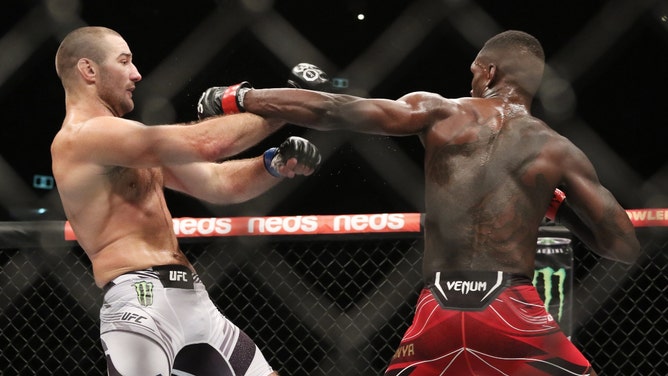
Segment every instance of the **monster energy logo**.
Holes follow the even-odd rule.
[[[559,301],[559,308],[557,321],[561,322],[562,317],[565,304],[565,287],[567,274],[565,268],[554,269],[548,266],[535,270],[534,275],[533,283],[534,287],[542,275],[545,294],[544,302],[546,310],[549,310],[549,306],[553,298],[553,277],[558,277],[558,285],[557,285]]]
[[[149,306],[153,304],[153,283],[151,282],[142,281],[134,284],[135,291],[139,302],[142,306]]]

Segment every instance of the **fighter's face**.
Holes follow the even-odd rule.
[[[132,60],[132,54],[126,42],[121,37],[109,35],[107,39],[108,52],[105,61],[100,64],[100,74],[98,82],[98,94],[100,98],[113,113],[117,116],[122,116],[133,110],[134,104],[132,97],[136,82],[140,81],[142,78]]]

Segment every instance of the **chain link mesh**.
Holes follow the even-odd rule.
[[[410,322],[420,286],[421,241],[418,235],[395,235],[376,237],[226,238],[208,242],[193,242],[183,245],[214,300],[225,314],[256,341],[272,365],[284,375],[381,375]],[[100,290],[95,288],[86,255],[76,247],[72,249],[36,249],[4,250],[0,253],[2,286],[0,290],[0,368],[2,375],[33,375],[56,374],[82,375],[105,374],[105,361],[99,341],[98,311],[102,299]],[[668,370],[667,312],[668,308],[667,234],[653,232],[643,240],[644,256],[633,266],[604,261],[576,244],[574,269],[573,340],[593,363],[600,375],[666,375]]]

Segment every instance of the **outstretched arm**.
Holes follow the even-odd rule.
[[[433,93],[419,92],[410,93],[396,100],[369,98],[313,90],[289,88],[285,89],[252,89],[248,82],[224,87],[211,87],[201,95],[198,105],[198,117],[203,118],[224,114],[233,114],[241,112],[249,112],[268,118],[280,119],[289,123],[320,130],[349,130],[358,132],[397,136],[414,135],[419,133],[436,121],[443,120],[458,109],[456,101],[447,99]]]
[[[249,91],[246,95],[243,104],[246,111],[266,117],[278,118],[290,123],[320,130],[348,130],[365,133],[399,136],[418,134],[428,123],[429,113],[421,103],[423,94],[416,93],[396,100],[380,99],[370,99],[347,95],[299,89],[261,89]]]
[[[293,68],[288,83],[289,89],[253,89],[251,84],[245,81],[231,86],[212,87],[203,92],[198,103],[198,116],[202,118],[224,114],[232,114],[242,112],[250,112],[264,117],[280,119],[289,123],[320,130],[348,130],[365,133],[395,136],[417,135],[435,122],[443,120],[459,110],[458,102],[427,92],[412,92],[396,100],[361,97],[336,93],[326,73],[315,65],[302,62]]]
[[[118,117],[98,117],[89,120],[77,130],[78,135],[76,152],[88,159],[94,158],[94,163],[103,166],[113,166],[133,168],[149,168],[169,164],[188,163],[202,161],[215,161],[233,156],[256,144],[280,128],[283,122],[271,122],[261,117],[250,114],[239,114],[208,119],[194,124],[160,125],[148,126]]]

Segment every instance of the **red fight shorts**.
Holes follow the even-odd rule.
[[[567,375],[588,375],[591,369],[590,363],[563,333],[546,309],[529,277],[498,272],[467,272],[437,272],[421,292],[412,325],[408,328],[384,376],[405,376],[464,375],[489,376],[511,375],[516,376]]]

